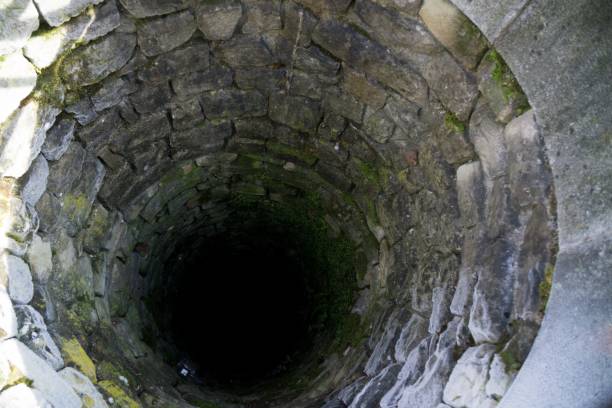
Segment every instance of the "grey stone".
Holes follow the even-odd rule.
[[[194,72],[204,71],[208,69],[210,65],[209,47],[207,43],[200,41],[190,41],[187,45],[158,56],[151,62],[145,65],[139,69],[137,74],[139,79],[143,81],[155,83],[166,81],[179,75]]]
[[[58,4],[50,4],[52,3],[44,0],[34,0],[38,10],[42,16],[46,20],[48,24],[55,27],[60,25],[71,18],[79,14],[84,10],[91,5],[100,3],[103,0],[75,0]]]
[[[407,360],[414,350],[422,341],[427,335],[427,321],[418,315],[417,314],[413,314],[405,325],[401,330],[394,347],[394,354],[396,361],[403,363]]]
[[[384,89],[368,80],[364,74],[345,66],[344,65],[343,70],[344,75],[342,84],[345,91],[353,95],[362,102],[368,105],[375,110],[381,109],[385,104],[387,98],[387,94]]]
[[[97,118],[97,114],[93,107],[89,95],[81,98],[73,103],[69,103],[65,108],[65,111],[73,114],[78,123],[82,125],[86,125],[90,123]]]
[[[219,45],[218,52],[221,59],[233,68],[248,67],[256,67],[272,65],[278,61],[260,37],[256,36],[237,36]]]
[[[45,158],[50,161],[55,161],[60,159],[69,147],[70,141],[74,138],[75,120],[68,118],[61,118],[51,127],[47,133],[44,144],[42,146],[41,151]]]
[[[423,74],[429,85],[445,107],[456,115],[459,119],[464,121],[468,119],[478,96],[478,91],[475,76],[465,71],[448,53],[444,52],[431,59],[424,70]]]
[[[30,266],[33,276],[34,281],[45,284],[49,278],[53,267],[52,258],[51,246],[49,242],[44,240],[37,234],[35,234],[29,247],[27,253],[27,260]]]
[[[121,349],[125,356],[131,358],[141,358],[146,356],[151,351],[146,344],[140,340],[140,337],[130,325],[126,319],[120,319],[113,327],[121,346]]]
[[[59,113],[59,109],[36,100],[30,100],[15,113],[0,129],[0,144],[2,151],[0,155],[0,174],[5,177],[19,178],[28,170],[33,160],[38,156],[45,138],[46,131],[51,127]]]
[[[0,6],[3,10],[0,20],[0,55],[10,54],[23,47],[30,36],[39,26],[39,20],[38,13],[32,0],[3,0]]]
[[[338,72],[340,65],[338,61],[326,55],[318,48],[314,46],[307,48],[297,47],[295,55],[294,66],[302,71],[323,76],[324,77],[334,77]]]
[[[364,368],[364,373],[369,376],[374,376],[384,367],[394,362],[393,358],[394,352],[394,345],[398,338],[401,322],[399,318],[399,313],[395,309],[388,317],[383,332],[375,346]]]
[[[128,95],[136,91],[137,88],[135,83],[123,77],[117,78],[108,78],[102,82],[101,87],[96,93],[91,96],[91,101],[95,110],[98,112],[117,105]]]
[[[394,384],[401,368],[401,364],[393,364],[386,367],[378,374],[371,379],[355,397],[349,407],[350,408],[366,408],[371,407],[379,402],[380,400]]]
[[[424,104],[427,98],[427,84],[421,77],[394,57],[381,45],[367,38],[350,27],[330,19],[322,21],[317,25],[313,33],[313,39],[322,47],[326,49],[336,57],[344,61],[349,65],[369,75],[400,93],[410,100],[420,105]]]
[[[429,346],[430,338],[422,339],[419,344],[410,351],[400,371],[397,375],[395,383],[380,400],[380,408],[395,408],[403,394],[404,390],[416,382],[422,374],[429,355]]]
[[[23,176],[24,180],[21,189],[21,196],[24,202],[34,207],[46,189],[47,183],[47,179],[49,172],[49,167],[46,159],[40,154],[33,162],[28,172]]]
[[[129,99],[137,113],[144,114],[163,111],[170,103],[171,97],[171,91],[169,85],[165,84],[159,84],[158,86],[150,87],[143,87],[138,91],[130,95]]]
[[[18,339],[28,346],[34,352],[43,359],[55,370],[59,370],[65,365],[60,351],[48,331],[42,315],[32,307],[28,305],[15,306],[19,328]]]
[[[120,16],[114,0],[110,0],[94,8],[91,12],[87,12],[58,27],[45,32],[29,39],[24,49],[25,56],[35,65],[40,69],[48,67],[73,46],[78,42],[81,45],[103,36],[107,34],[119,26],[120,22]]]
[[[87,125],[80,128],[77,133],[77,139],[83,144],[87,151],[92,152],[96,152],[113,140],[118,127],[122,123],[117,111],[116,109],[111,109],[101,113],[95,121]],[[61,161],[57,164],[52,162],[51,166],[61,165]],[[75,147],[71,147],[68,151],[75,149]]]
[[[66,382],[39,357],[18,340],[12,339],[0,343],[0,354],[7,356],[8,362],[18,369],[27,378],[33,381],[34,390],[37,390],[54,406],[70,408],[81,408],[82,404],[80,399]]]
[[[282,68],[274,69],[262,67],[257,68],[250,68],[236,70],[234,80],[239,88],[248,90],[255,89],[267,94],[281,90],[285,84],[287,76],[286,70]]]
[[[474,408],[483,406],[488,398],[485,392],[485,388],[488,377],[489,368],[496,346],[489,344],[484,344],[479,346],[468,348],[458,361],[451,374],[444,390],[444,402],[449,405],[456,408],[463,407]]]
[[[300,0],[301,3],[312,10],[317,14],[330,13],[339,13],[345,11],[349,6],[351,2],[350,0]]]
[[[447,330],[441,334],[437,343],[434,351],[427,361],[422,376],[413,384],[403,390],[401,398],[399,399],[398,406],[411,406],[427,408],[435,408],[438,404],[442,402],[442,395],[449,376],[455,363],[454,351],[456,331],[458,322],[455,320],[448,325]]]
[[[103,243],[109,234],[111,223],[109,212],[102,205],[97,202],[95,202],[88,220],[86,229],[84,232],[83,245],[83,249],[89,253],[96,254],[103,245]]]
[[[378,3],[382,5],[387,8],[391,8],[396,10],[406,15],[415,16],[418,12],[421,6],[422,0],[374,0]]]
[[[33,292],[34,290],[29,266],[20,258],[12,255],[4,254],[1,259],[0,272],[0,279],[6,283],[8,280],[8,293],[13,302],[20,304],[26,304],[30,302],[33,296]]]
[[[230,86],[233,78],[232,71],[216,63],[207,70],[189,73],[172,80],[172,85],[173,89],[179,98],[183,98],[199,94],[206,91],[212,91]]]
[[[233,35],[242,16],[242,6],[238,0],[223,0],[212,2],[201,2],[196,10],[196,15],[198,27],[206,39],[214,41],[219,40],[229,40]]]
[[[486,394],[492,399],[497,400],[501,400],[517,375],[508,368],[507,368],[500,354],[494,354],[491,362],[485,389]]]
[[[7,291],[2,284],[0,287],[0,340],[4,340],[8,338],[15,337],[18,331],[18,325],[17,320],[13,306],[11,300]]]
[[[189,3],[185,0],[120,0],[121,3],[130,14],[137,18],[143,18],[167,14],[182,10],[188,7]]]
[[[61,74],[69,88],[75,88],[96,83],[100,81],[110,74],[118,70],[128,62],[133,53],[134,48],[136,44],[136,37],[132,34],[113,33],[101,39],[79,48],[65,58],[63,63],[60,68]]]
[[[86,407],[91,408],[106,408],[108,407],[101,393],[96,388],[89,378],[72,367],[68,367],[58,372],[58,373],[61,378],[70,385],[75,392],[81,399]]]
[[[242,32],[246,34],[259,33],[272,30],[279,30],[282,28],[281,15],[281,4],[280,0],[243,0],[246,8],[246,19],[242,28]]]
[[[378,143],[385,143],[393,136],[396,125],[387,115],[383,110],[371,113],[366,110],[363,131],[369,136]]]
[[[485,38],[467,17],[450,2],[446,0],[425,0],[419,14],[427,27],[440,42],[465,66],[470,69],[474,69],[478,65],[488,46]]]
[[[323,103],[323,108],[328,109],[358,124],[361,124],[364,110],[364,105],[352,96],[341,91],[336,90],[332,88],[325,92]]]
[[[41,392],[36,389],[30,388],[24,384],[18,384],[7,389],[0,394],[0,407],[21,407],[44,408],[52,408],[53,406]]]
[[[321,111],[320,104],[310,99],[297,96],[290,96],[283,94],[275,94],[270,97],[269,106],[270,118],[275,121],[286,125],[297,130],[309,133],[314,133],[322,116]]]
[[[73,184],[81,175],[83,165],[85,157],[85,151],[78,143],[73,141],[70,144],[62,160],[50,163],[50,170],[47,185],[47,190],[52,193],[61,194],[71,190]]]
[[[397,95],[393,95],[387,99],[387,103],[384,108],[384,111],[389,119],[391,119],[403,132],[406,135],[413,141],[418,141],[427,133],[428,125],[421,119],[421,108],[416,104]]]
[[[492,43],[500,36],[505,28],[520,14],[524,7],[528,2],[528,0],[511,0],[502,4],[496,4],[486,1],[471,2],[470,0],[456,0],[454,2],[470,20],[474,22]]]
[[[267,98],[258,91],[222,90],[204,93],[200,98],[204,112],[207,118],[212,119],[220,119],[247,116],[264,116],[267,112]]]
[[[203,125],[187,131],[181,132],[173,132],[170,137],[170,141],[173,157],[177,159],[193,159],[208,154],[220,151],[224,145],[226,140],[230,136],[232,131],[230,122],[222,122],[218,124],[214,124],[207,120]]]
[[[143,53],[147,56],[155,56],[169,51],[174,49],[188,41],[196,31],[196,24],[194,16],[191,12],[186,10],[178,13],[152,19],[142,23],[138,28],[138,43]]]
[[[171,116],[173,129],[178,130],[184,130],[203,124],[205,119],[200,105],[198,99],[193,99],[182,102],[176,102],[171,108]]]
[[[29,95],[35,87],[37,79],[37,74],[30,62],[24,58],[21,52],[17,52],[12,54],[4,56],[0,59],[0,98],[3,102],[0,108],[0,123],[4,122],[19,106],[21,101]]]

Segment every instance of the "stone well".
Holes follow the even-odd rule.
[[[486,0],[0,0],[0,407],[102,407],[549,408],[606,408],[612,405],[612,247],[609,229],[612,222],[612,6],[607,0],[509,0],[502,3]]]

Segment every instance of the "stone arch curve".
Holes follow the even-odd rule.
[[[18,381],[3,383],[2,403],[17,407],[31,400],[75,407],[83,403],[155,406],[247,406],[255,401],[285,406],[367,407],[526,406],[607,406],[612,396],[605,380],[611,365],[609,237],[610,112],[610,5],[604,4],[514,1],[501,6],[485,1],[452,1],[487,37],[488,41],[448,1],[281,1],[235,0],[155,2],[132,0],[94,2],[78,0],[56,9],[35,1],[10,1],[0,67],[4,81],[0,156],[3,226],[1,363]],[[300,256],[309,261],[305,289],[320,295],[308,327],[324,326],[311,339],[317,347],[304,351],[295,373],[307,380],[307,387],[260,388],[246,396],[212,391],[186,379],[176,387],[177,344],[151,341],[169,330],[172,313],[151,301],[176,302],[171,293],[185,258],[192,259],[209,240],[231,235],[229,246],[239,246],[265,226],[266,235],[293,247],[263,240],[267,246],[289,253],[304,246]],[[556,255],[557,261],[547,313],[542,312]],[[556,254],[556,206],[559,212],[559,248]],[[538,337],[524,365],[520,368],[537,331]],[[528,97],[529,108],[512,71]],[[321,277],[340,284],[321,284]]]

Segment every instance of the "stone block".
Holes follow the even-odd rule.
[[[188,41],[196,31],[196,24],[194,16],[191,12],[186,10],[177,13],[155,18],[141,23],[137,30],[138,36],[138,44],[143,53],[147,56],[155,56],[172,50]]]

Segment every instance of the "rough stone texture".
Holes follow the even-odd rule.
[[[120,16],[114,0],[106,2],[95,8],[90,12],[85,13],[71,20],[60,27],[56,28],[35,36],[29,39],[24,49],[24,54],[34,65],[40,69],[48,67],[78,41],[80,43],[86,43],[98,38],[107,34],[119,26],[120,22]]]
[[[0,4],[0,9],[4,10],[0,18],[0,55],[10,54],[22,48],[30,36],[39,26],[39,18],[37,10],[32,0],[3,0]]]
[[[214,41],[217,40],[227,40],[231,38],[243,13],[242,6],[238,0],[223,0],[225,1],[205,2],[200,3],[196,11],[197,25],[200,30],[206,39]]]
[[[44,408],[52,408],[51,404],[40,391],[30,388],[24,384],[18,384],[7,389],[0,394],[0,406],[5,407],[21,407]]]
[[[184,0],[152,0],[154,1],[146,0],[119,0],[121,3],[130,14],[137,18],[143,18],[167,14],[187,8],[188,2]]]
[[[495,349],[495,345],[486,344],[470,348],[465,351],[457,363],[451,374],[444,390],[444,402],[453,407],[458,407],[475,408],[483,406],[487,398],[485,391],[485,387],[487,382],[489,368]]]
[[[440,42],[460,61],[469,69],[474,69],[478,64],[484,53],[487,48],[487,43],[484,37],[480,32],[453,4],[446,0],[425,0],[419,14],[427,27]]]
[[[90,379],[77,370],[71,367],[68,367],[58,372],[59,376],[70,385],[83,402],[84,405],[89,408],[104,408],[108,407],[103,397],[93,384]]]
[[[67,383],[40,358],[22,343],[15,339],[11,339],[0,343],[0,354],[5,355],[11,364],[15,367],[20,370],[23,375],[33,381],[34,389],[39,391],[54,406],[81,408],[81,400]]]
[[[318,103],[307,98],[294,96],[290,96],[282,94],[272,95],[269,103],[270,115],[271,119],[279,122],[295,129],[307,132],[314,132],[319,122],[321,115],[320,107]]]
[[[275,0],[269,1],[267,0],[244,0],[246,11],[246,20],[242,28],[242,32],[246,34],[281,29],[282,25],[281,18],[281,0]]]
[[[38,155],[45,138],[46,131],[52,126],[59,112],[58,108],[32,100],[18,110],[0,129],[0,134],[1,140],[0,145],[2,149],[0,156],[0,174],[6,177],[11,177],[20,178],[29,168],[31,163]]]
[[[136,41],[134,34],[129,34],[113,33],[99,40],[78,49],[67,57],[61,67],[61,74],[69,87],[75,88],[79,86],[90,85],[100,81],[113,72],[124,66],[132,55]]]
[[[235,117],[250,116],[262,116],[266,114],[266,97],[257,91],[219,90],[203,94],[200,99],[204,113],[208,119],[223,119]]]
[[[3,340],[7,338],[15,337],[17,333],[18,329],[18,325],[16,316],[12,304],[11,300],[6,289],[2,286],[0,286],[0,339]]]
[[[171,50],[186,42],[194,33],[196,29],[195,19],[193,15],[190,11],[183,11],[178,13],[153,19],[142,23],[138,28],[138,43],[143,53],[147,56],[155,56]]]
[[[19,106],[20,102],[30,94],[36,85],[37,75],[32,65],[23,56],[20,51],[12,54],[5,56],[0,59],[0,77],[2,80],[0,83],[0,98],[3,102],[0,108],[0,123],[4,122]]]
[[[74,0],[57,3],[53,3],[43,0],[34,0],[39,11],[42,16],[47,22],[50,25],[56,27],[73,17],[79,14],[89,6],[100,3],[103,0]]]
[[[24,343],[51,366],[54,370],[58,370],[62,368],[64,364],[60,351],[48,331],[42,315],[29,305],[16,306],[16,312],[19,326],[18,339]]]
[[[366,408],[378,403],[383,395],[392,387],[401,368],[400,364],[394,364],[385,368],[377,375],[372,378],[355,397],[349,408]]]
[[[23,177],[24,181],[21,187],[21,196],[24,202],[32,206],[35,206],[46,189],[47,185],[47,179],[49,172],[49,168],[47,160],[40,154],[32,163],[29,170]]]
[[[229,65],[234,68],[271,65],[277,62],[276,58],[272,54],[264,42],[260,37],[252,36],[237,36],[232,39],[219,45],[219,52],[221,59]]]
[[[32,278],[29,267],[22,259],[12,255],[5,255],[2,256],[0,271],[0,276],[3,282],[8,281],[8,292],[14,303],[21,304],[25,304],[29,303],[33,296],[33,289]]]
[[[27,256],[27,260],[30,266],[34,281],[42,284],[46,283],[50,276],[52,269],[52,257],[51,244],[42,238],[37,234],[35,234],[28,249]]]

